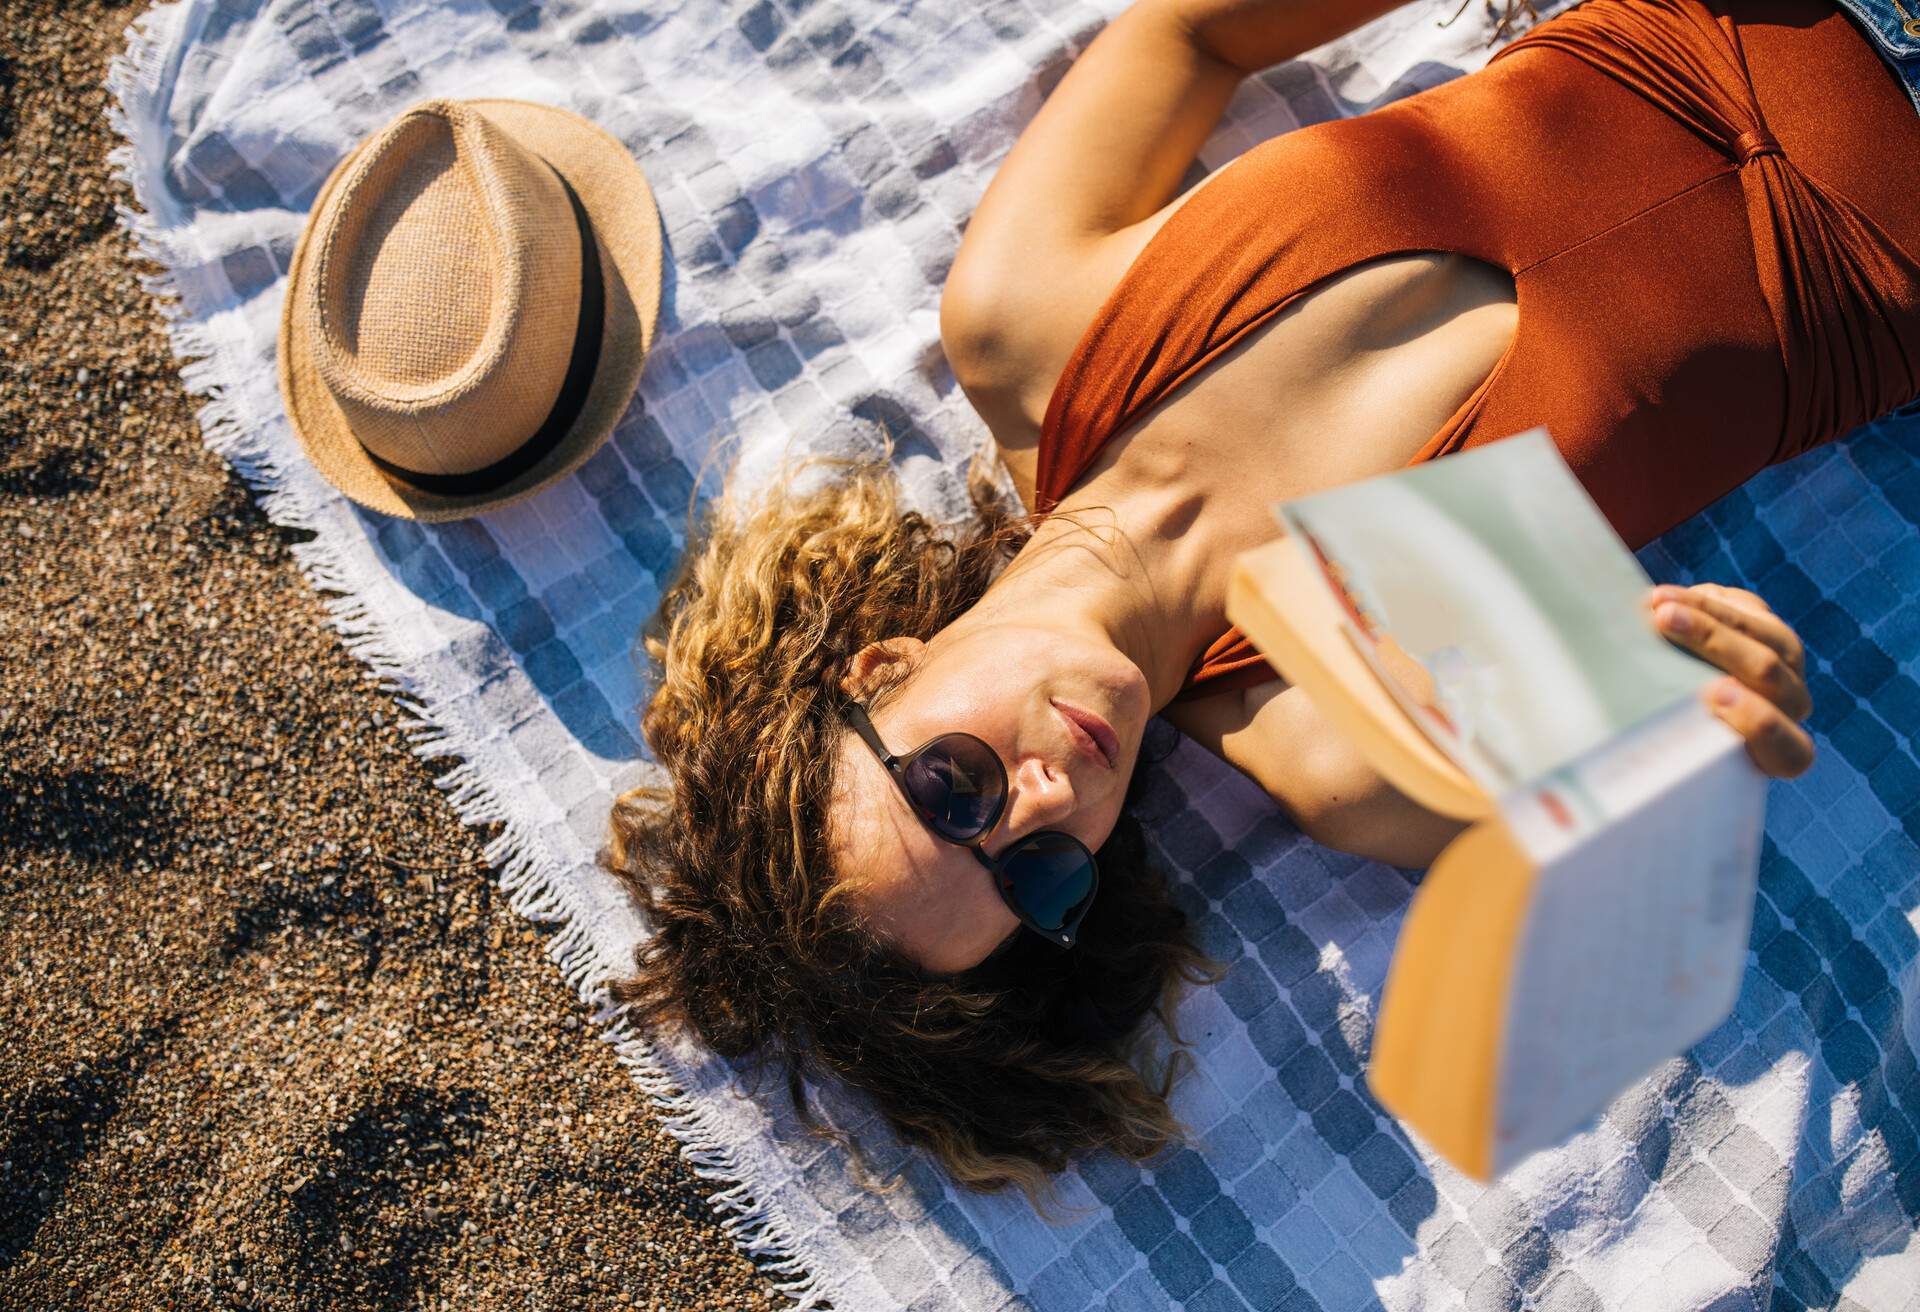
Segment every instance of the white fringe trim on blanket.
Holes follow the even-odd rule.
[[[676,1084],[662,1055],[620,1007],[610,1005],[587,928],[571,919],[560,891],[566,871],[529,831],[511,821],[500,797],[472,764],[473,747],[463,731],[420,700],[383,619],[353,590],[345,560],[322,535],[291,547],[303,575],[320,595],[330,626],[382,690],[396,696],[413,753],[424,759],[454,756],[461,763],[435,781],[464,825],[503,825],[482,850],[514,912],[534,921],[561,925],[547,950],[565,980],[593,1011],[592,1020],[655,1110],[696,1179],[719,1187],[705,1199],[731,1239],[797,1312],[823,1305],[818,1276],[803,1263],[788,1225],[757,1197],[737,1156],[704,1108]],[[234,466],[274,525],[311,532],[316,528],[315,508],[288,483],[280,463],[245,423],[229,398],[215,344],[185,312],[174,272],[187,257],[149,212],[150,198],[138,175],[134,114],[151,108],[150,90],[162,76],[172,25],[191,16],[181,0],[162,0],[128,25],[125,50],[111,61],[107,77],[109,123],[122,141],[107,156],[111,171],[129,186],[139,207],[115,206],[136,257],[160,265],[161,273],[137,275],[164,325],[186,392],[205,401],[195,413],[207,447]]]

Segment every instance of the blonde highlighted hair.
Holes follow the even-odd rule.
[[[686,1025],[723,1056],[776,1052],[798,1110],[811,1123],[801,1076],[833,1076],[866,1092],[904,1140],[925,1148],[965,1187],[1020,1187],[1036,1198],[1072,1156],[1098,1148],[1144,1159],[1178,1136],[1166,1100],[1168,1073],[1143,1074],[1130,1044],[1140,1022],[1180,981],[1201,978],[1204,966],[1129,814],[1101,850],[1102,890],[1071,952],[1027,935],[977,968],[952,977],[929,974],[877,939],[837,890],[828,842],[829,805],[843,733],[841,674],[866,644],[899,635],[928,639],[973,604],[1030,529],[976,492],[980,523],[956,537],[902,508],[890,469],[861,464],[813,491],[784,484],[748,508],[724,499],[698,526],[645,639],[658,681],[641,721],[645,739],[671,782],[618,798],[604,859],[648,914],[654,931],[613,993],[643,1020]]]

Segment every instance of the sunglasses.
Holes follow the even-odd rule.
[[[911,807],[937,837],[968,849],[990,873],[1001,898],[1025,927],[1061,947],[1071,946],[1099,885],[1095,857],[1082,842],[1063,832],[1044,829],[1018,839],[996,858],[984,851],[984,843],[1003,813],[1008,792],[1007,772],[996,752],[984,740],[961,731],[942,734],[905,754],[895,755],[886,748],[862,705],[850,704],[842,715],[888,771]]]

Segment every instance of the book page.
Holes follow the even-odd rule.
[[[1428,737],[1487,792],[1496,797],[1565,763],[1691,695],[1717,675],[1709,665],[1667,643],[1649,624],[1641,605],[1650,580],[1565,464],[1543,429],[1279,505],[1275,513],[1315,559],[1350,620],[1356,646],[1394,693]],[[1430,684],[1392,676],[1408,657],[1426,671]]]
[[[1738,736],[1692,698],[1617,740],[1502,799],[1501,812],[1516,841],[1541,867],[1510,979],[1494,1126],[1494,1170],[1577,1132],[1620,1091],[1709,1032],[1732,1008],[1745,966],[1759,858],[1767,780],[1750,761]]]

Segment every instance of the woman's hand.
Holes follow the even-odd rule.
[[[1662,585],[1651,590],[1646,600],[1656,629],[1669,640],[1713,664],[1730,675],[1707,686],[1703,697],[1711,712],[1743,736],[1754,764],[1771,777],[1792,778],[1804,772],[1814,760],[1814,743],[1797,722],[1811,714],[1811,699],[1806,685],[1803,647],[1797,636],[1755,593],[1740,589],[1707,583],[1690,586]]]

